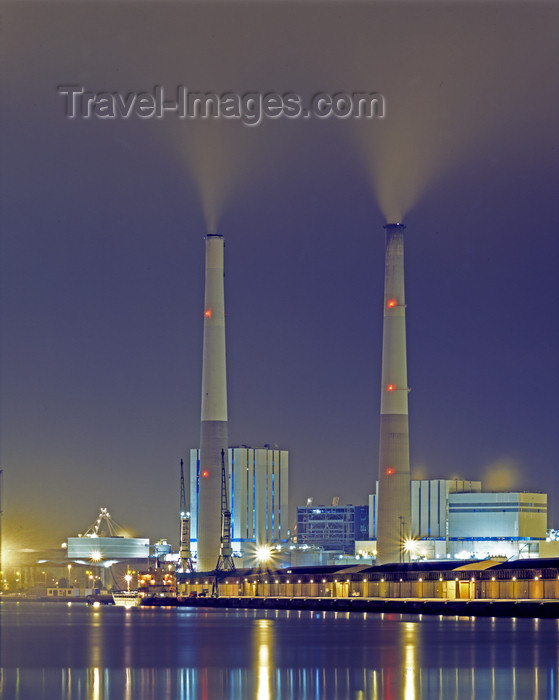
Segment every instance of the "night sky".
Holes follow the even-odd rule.
[[[4,471],[4,547],[58,546],[67,537],[86,531],[103,505],[130,534],[178,542],[179,462],[199,440],[205,232],[215,226],[226,239],[226,297],[230,444],[275,444],[290,451],[290,521],[309,496],[317,503],[366,503],[377,475],[385,218],[403,217],[406,230],[406,284],[411,465],[415,477],[482,479],[486,488],[548,491],[552,525],[559,526],[559,167],[558,163],[559,7],[542,3],[174,3],[54,3],[4,4],[2,12],[1,307],[1,467]],[[78,84],[91,91],[151,91],[155,85],[219,92],[298,92],[308,100],[316,92],[381,92],[387,102],[384,120],[268,120],[255,127],[225,120],[67,119],[57,85]]]

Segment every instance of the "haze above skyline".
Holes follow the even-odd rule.
[[[559,333],[558,76],[557,7],[549,3],[229,3],[59,4],[4,5],[2,39],[5,63],[1,181],[2,294],[0,466],[4,471],[4,546],[58,546],[65,538],[86,530],[103,505],[129,533],[178,542],[179,462],[199,441],[204,253],[203,237],[213,221],[224,238],[230,444],[276,444],[290,452],[290,521],[309,496],[317,503],[366,503],[377,477],[385,219],[402,213],[406,226],[406,281],[411,477],[482,479],[484,486],[549,492],[550,525],[559,526]],[[384,120],[268,120],[256,127],[221,121],[67,119],[57,85],[78,84],[97,91],[151,90],[157,84],[220,92],[328,92],[379,91],[388,107]]]

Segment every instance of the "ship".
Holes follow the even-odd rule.
[[[113,601],[116,606],[133,607],[139,605],[140,599],[141,597],[138,591],[133,591],[123,590],[121,591],[116,591],[112,593]]]

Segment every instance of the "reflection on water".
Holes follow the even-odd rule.
[[[404,669],[404,696],[405,700],[415,700],[416,696],[416,679],[417,657],[417,646],[416,631],[417,623],[403,622],[403,629]]]
[[[69,612],[54,604],[24,604],[17,607],[1,603],[2,632],[0,697],[12,700],[233,700],[243,699],[332,700],[430,699],[441,700],[558,698],[559,626],[558,621],[421,617],[414,616],[308,612],[164,609],[155,610],[91,609],[74,605]]]
[[[0,696],[12,700],[116,700],[132,698],[136,700],[163,700],[170,698],[178,700],[210,699],[237,700],[241,698],[281,698],[287,700],[330,698],[336,700],[355,698],[361,700],[382,700],[386,698],[437,698],[441,700],[455,700],[469,698],[524,700],[528,698],[557,698],[557,669],[550,669],[547,673],[522,671],[511,669],[419,669],[411,686],[405,676],[398,679],[397,671],[366,669],[358,672],[336,669],[271,669],[259,667],[257,676],[249,669],[100,669],[96,668],[80,670],[26,669],[23,675],[19,669],[5,669],[0,672]]]
[[[271,671],[273,647],[273,638],[274,630],[272,620],[266,619],[255,620],[255,652],[256,663],[255,674],[257,678],[257,700],[271,700],[272,696],[271,679]]]

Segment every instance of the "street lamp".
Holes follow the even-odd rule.
[[[402,515],[398,516],[400,524],[399,530],[400,532],[400,553],[399,551],[400,559],[400,563],[402,563],[404,558],[405,538],[405,529],[406,523]]]
[[[127,584],[127,590],[129,593],[130,589],[130,584],[132,577],[128,572],[124,577]]]
[[[409,560],[411,563],[411,555],[416,553],[417,549],[417,545],[416,541],[412,538],[409,538],[404,541],[404,549],[408,554]]]
[[[102,584],[102,580],[99,574],[99,564],[102,558],[102,553],[98,550],[94,550],[96,551],[92,551],[90,557],[96,566],[95,567],[95,579],[99,578]]]

